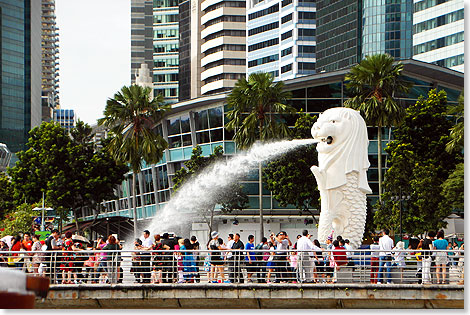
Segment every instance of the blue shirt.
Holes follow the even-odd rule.
[[[446,250],[448,245],[448,241],[444,239],[433,240],[433,246],[438,250]]]
[[[246,261],[250,261],[249,260],[248,256],[249,254],[252,262],[256,261],[255,252],[250,251],[246,257],[245,258]],[[255,247],[254,243],[247,243],[245,246],[245,250],[251,250],[255,248]]]

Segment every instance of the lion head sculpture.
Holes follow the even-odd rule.
[[[368,184],[366,172],[370,165],[368,158],[368,145],[369,143],[365,121],[359,113],[353,109],[341,107],[328,109],[319,116],[317,121],[312,127],[311,132],[314,139],[318,142],[317,146],[319,166],[320,170],[324,172],[326,176],[325,178],[324,189],[330,189],[338,187],[346,183],[346,174],[355,171],[359,173],[358,180],[358,186],[364,193],[372,193]]]

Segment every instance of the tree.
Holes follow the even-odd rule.
[[[26,232],[31,232],[32,228],[34,214],[33,207],[29,204],[24,203],[18,206],[15,210],[10,212],[5,215],[5,217],[1,223],[2,229],[0,229],[0,237],[8,235],[15,235]]]
[[[387,54],[380,54],[376,55],[368,56],[357,65],[353,67],[345,77],[346,82],[346,87],[351,91],[352,97],[345,101],[344,105],[353,109],[360,110],[368,125],[377,126],[378,154],[379,194],[379,198],[381,201],[382,185],[382,127],[389,127],[399,125],[402,120],[403,114],[403,109],[395,97],[401,93],[405,93],[410,89],[411,84],[401,78],[401,73],[403,69],[401,62],[394,64],[394,58]]]
[[[5,214],[13,210],[14,208],[13,188],[11,182],[10,178],[4,172],[0,172],[0,221],[4,218]]]
[[[80,120],[68,136],[66,130],[55,123],[49,123],[45,122],[31,131],[27,151],[18,153],[19,160],[15,166],[8,170],[12,177],[12,182],[17,200],[32,203],[40,201],[44,192],[47,205],[53,208],[63,217],[66,212],[73,211],[78,233],[78,212],[85,207],[93,208],[103,201],[114,198],[114,187],[122,182],[128,169],[125,165],[115,162],[108,153],[94,150],[94,145],[92,141],[91,128]]]
[[[430,230],[445,226],[444,220],[450,213],[452,209],[441,202],[442,185],[461,158],[460,154],[450,154],[445,149],[449,139],[449,132],[452,122],[446,117],[447,99],[444,91],[430,90],[427,99],[420,97],[418,101],[407,109],[403,124],[394,131],[395,140],[391,141],[386,149],[390,156],[390,167],[386,174],[384,184],[385,191],[382,196],[383,203],[376,203],[378,209],[375,215],[375,222],[379,228],[387,227],[395,230],[399,229],[399,201],[392,202],[391,197],[399,194],[400,187],[405,195],[410,195],[411,200],[403,202],[403,229],[410,234],[418,235]]]
[[[236,182],[225,189],[221,191],[211,203],[206,205],[203,209],[197,209],[203,219],[209,226],[209,236],[213,229],[213,217],[216,204],[220,204],[222,213],[229,213],[235,210],[241,210],[247,207],[248,203],[248,196],[243,191],[243,187]],[[192,151],[191,159],[184,162],[185,167],[175,172],[173,179],[174,184],[173,189],[176,192],[187,181],[203,172],[205,168],[214,163],[223,159],[223,150],[222,146],[218,146],[214,149],[214,153],[206,157],[202,156],[202,150],[200,146],[196,146]]]
[[[163,157],[163,153],[168,145],[163,136],[157,133],[156,127],[170,107],[163,105],[163,98],[160,94],[152,99],[151,94],[152,90],[138,85],[124,86],[112,99],[108,99],[103,118],[99,119],[99,124],[109,128],[113,136],[106,148],[118,162],[129,164],[133,173],[132,180],[133,202],[134,232],[136,238],[138,234],[137,229],[137,209],[136,186],[136,176],[141,170],[143,160],[148,164],[155,164]]]
[[[296,112],[295,108],[284,103],[291,97],[291,93],[283,90],[284,83],[282,81],[274,82],[273,76],[268,73],[251,73],[247,80],[245,77],[238,80],[233,89],[227,98],[228,109],[227,118],[230,120],[225,127],[230,131],[235,130],[234,141],[239,149],[247,149],[257,140],[264,141],[285,138],[290,135],[289,129],[282,119],[282,114],[291,114]],[[260,161],[259,165],[260,207],[260,236],[264,235],[262,200],[262,170]]]
[[[451,153],[457,150],[463,150],[464,144],[464,94],[463,90],[458,99],[458,106],[450,106],[448,112],[447,110],[448,115],[454,115],[456,123],[450,130],[450,141],[447,143],[446,148],[447,152]]]
[[[441,195],[443,199],[441,207],[448,207],[451,209],[455,209],[464,212],[464,163],[458,163],[453,173],[451,173],[449,177],[442,185],[442,193]]]
[[[316,180],[310,170],[310,166],[318,164],[318,156],[315,145],[306,145],[293,150],[270,162],[263,170],[263,180],[267,185],[269,190],[273,193],[273,197],[284,207],[291,203],[301,212],[308,212],[316,222],[313,209],[320,210],[319,197]],[[294,139],[305,139],[311,137],[310,130],[317,117],[300,112],[300,116],[296,122],[293,131]]]

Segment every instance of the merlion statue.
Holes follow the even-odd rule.
[[[321,197],[321,210],[318,231],[318,239],[324,242],[331,233],[335,236],[341,235],[345,239],[350,239],[350,245],[356,248],[361,244],[365,226],[366,216],[366,194],[370,194],[371,190],[368,184],[366,173],[370,165],[368,158],[368,138],[366,124],[360,113],[350,108],[339,107],[329,109],[321,114],[311,130],[312,135],[317,144],[319,166],[312,166],[311,170],[316,179]]]

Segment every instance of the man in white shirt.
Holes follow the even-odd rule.
[[[151,275],[151,255],[152,254],[149,253],[141,255],[141,262],[143,278],[143,283],[150,283]],[[149,230],[145,230],[143,234],[144,238],[142,240],[142,249],[145,250],[151,250],[153,245]]]
[[[298,260],[298,269],[300,277],[300,282],[313,282],[313,264],[312,257],[314,254],[308,250],[314,250],[317,248],[310,239],[310,235],[309,235],[307,230],[303,230],[302,237],[297,240]]]
[[[392,254],[391,250],[392,250],[394,246],[394,242],[389,236],[389,230],[385,229],[383,232],[383,236],[379,239],[379,246],[381,251],[380,254],[379,268],[378,283],[379,284],[383,283],[383,270],[385,266],[387,271],[386,280],[389,285],[391,282],[391,272]]]
[[[234,236],[231,232],[228,236],[227,248],[229,249],[229,250],[226,255],[227,260],[228,259],[231,259],[233,255],[231,251],[230,251],[232,247],[232,246],[234,243]]]

